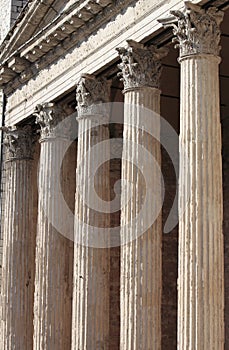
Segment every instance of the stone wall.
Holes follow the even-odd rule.
[[[11,25],[13,25],[14,21],[15,21],[22,10],[24,6],[25,6],[28,1],[29,0],[12,0],[11,15]]]
[[[170,233],[163,233],[162,248],[162,320],[162,350],[177,350],[177,289],[178,267],[178,224]],[[176,178],[172,162],[165,150],[162,147],[162,168],[163,178],[165,182],[165,199],[164,199],[162,215],[163,221],[163,229],[168,216],[171,209],[176,192]]]
[[[11,1],[7,0],[0,0],[0,43],[1,43],[6,35],[10,28],[11,16]]]
[[[0,43],[2,42],[7,34],[11,27],[14,23],[21,11],[28,1],[29,0],[0,0]]]

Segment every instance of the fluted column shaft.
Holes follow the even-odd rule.
[[[5,191],[3,233],[2,292],[1,290],[1,336],[0,345],[1,349],[6,350],[16,349],[21,350],[32,350],[33,328],[33,307],[34,287],[35,253],[36,219],[35,213],[36,207],[36,172],[34,171],[35,165],[32,158],[33,154],[32,149],[32,137],[30,128],[15,129],[4,128],[5,133],[6,155],[6,184]]]
[[[223,213],[222,208],[222,173],[219,86],[219,49],[220,33],[219,26],[224,14],[214,8],[203,10],[197,6],[187,3],[182,16],[180,12],[172,12],[177,20],[174,32],[180,48],[181,80],[180,142],[179,216],[179,262],[178,285],[178,349],[200,350],[215,349],[220,350],[224,349],[224,271],[223,262],[224,258],[222,226]]]
[[[99,161],[100,155],[105,156],[109,150],[109,129],[107,124],[108,116],[102,113],[97,114],[94,109],[93,103],[99,106],[100,102],[106,102],[109,96],[109,87],[106,81],[98,79],[90,75],[83,75],[77,86],[78,116],[78,142],[76,188],[75,224],[74,269],[73,309],[72,330],[72,349],[95,349],[102,350],[109,349],[109,245],[109,215],[99,211],[100,207],[94,207],[95,203],[90,188],[96,191],[99,197],[105,201],[109,201],[109,162],[103,163]],[[100,228],[106,233],[101,235],[94,232]],[[99,146],[97,151],[93,153],[93,146]],[[96,169],[96,165],[102,165]]]
[[[181,215],[180,219],[179,250],[178,310],[178,339],[179,349],[224,349],[224,323],[223,319],[224,301],[223,243],[222,224],[222,172],[221,149],[221,134],[219,100],[219,74],[218,69],[219,59],[213,56],[192,57],[181,61],[181,113],[180,146],[182,150],[180,161],[180,198],[179,207]]]
[[[161,214],[150,221],[149,217],[157,211],[158,200],[161,196],[161,188],[160,173],[157,167],[151,165],[152,157],[159,168],[161,163],[160,136],[160,92],[158,85],[160,74],[160,63],[159,58],[166,54],[165,50],[160,51],[153,48],[146,49],[141,45],[129,40],[129,45],[126,50],[122,48],[118,49],[122,62],[119,66],[122,71],[121,75],[124,82],[124,119],[122,173],[122,179],[132,185],[122,189],[121,202],[121,327],[120,349],[125,350],[155,350],[161,348],[161,299],[162,277],[162,264],[161,257],[162,231]],[[148,185],[157,195],[151,199],[141,216],[137,225],[133,224],[134,219],[138,217],[143,206]],[[145,179],[147,166],[152,166],[151,179]],[[151,222],[148,228],[141,232],[141,222]],[[144,114],[149,114],[149,109],[153,115],[146,119]],[[141,151],[142,146],[145,150],[144,156]]]
[[[161,226],[161,214],[150,228],[139,237],[137,232],[130,230],[130,234],[133,238],[130,237],[130,242],[121,246],[121,349],[160,349],[161,339],[161,297],[162,279],[161,246],[162,233]],[[124,135],[124,145],[123,154],[126,154],[130,161],[122,160],[122,179],[125,179],[134,185],[132,193],[122,192],[122,203],[128,202],[124,197],[131,199],[121,214],[121,239],[127,235],[125,225],[131,222],[132,218],[137,216],[143,204],[144,197],[146,188],[144,186],[144,169],[137,169],[135,164],[142,163],[142,159],[139,158],[137,146],[134,150],[133,146],[125,143],[126,140],[134,142],[146,148],[155,158],[160,166],[161,158],[160,144],[145,132],[141,130],[141,109],[136,111],[136,105],[148,108],[159,114],[160,112],[160,90],[151,88],[143,88],[125,92]],[[158,123],[154,125],[156,133],[160,139],[160,120],[158,116]],[[160,182],[155,171],[151,175],[160,190]],[[144,216],[149,214],[152,209],[148,208],[148,212],[143,215],[142,220],[145,220]],[[133,164],[130,160],[134,160]]]
[[[61,196],[65,189],[61,187],[61,181],[66,177],[70,178],[71,164],[72,159],[68,159],[62,164],[63,157],[69,143],[69,140],[62,134],[55,133],[55,127],[61,120],[63,116],[62,111],[58,111],[56,107],[52,104],[47,104],[42,106],[38,106],[36,111],[37,121],[41,126],[41,148],[38,185],[38,221],[37,230],[36,253],[35,293],[34,302],[34,333],[33,350],[71,349],[71,309],[72,287],[72,274],[73,244],[64,234],[61,228],[61,221],[65,227],[65,232],[73,231],[73,223],[69,217],[65,213]],[[69,192],[71,187],[71,181],[69,181]],[[71,195],[68,191],[67,196]]]

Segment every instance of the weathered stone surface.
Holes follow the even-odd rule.
[[[102,113],[102,103],[104,99],[104,93],[109,96],[109,83],[104,81],[102,90],[100,80],[92,76],[84,75],[77,84],[78,118],[78,142],[77,163],[76,186],[75,224],[74,261],[74,274],[73,305],[72,330],[72,349],[109,349],[109,294],[110,290],[109,277],[110,268],[109,233],[110,218],[108,214],[97,211],[93,207],[94,202],[89,192],[90,186],[96,191],[99,197],[105,201],[109,201],[109,162],[105,162],[96,170],[97,159],[99,159],[99,154],[104,156],[109,155],[109,129],[106,123],[108,119],[108,115]],[[99,227],[106,232],[105,236],[101,239],[100,234],[96,237],[93,231]],[[93,153],[93,147],[99,144],[99,153]],[[101,111],[98,115],[98,109]],[[102,141],[108,141],[103,144]],[[85,200],[89,200],[88,204]]]
[[[7,154],[6,173],[5,198],[4,202],[5,208],[4,212],[3,237],[2,285],[1,296],[1,331],[0,348],[6,350],[11,349],[28,350],[32,349],[33,329],[33,311],[34,289],[35,255],[36,219],[37,204],[36,185],[36,164],[32,157],[32,147],[27,151],[28,145],[32,146],[32,135],[30,127],[18,128],[14,127],[12,132],[11,128],[4,128],[5,136],[5,144],[8,150]]]
[[[95,78],[95,76],[88,74],[83,74],[77,85],[76,96],[77,103],[78,117],[79,118],[92,115],[96,116],[98,114],[104,114],[104,117],[108,118],[107,117],[103,110],[104,105],[102,104],[109,102],[109,88],[108,81],[103,78]]]
[[[61,153],[68,141],[68,129],[64,134],[56,129],[55,123],[62,113],[52,104],[42,102],[51,100],[61,101],[70,99],[77,80],[84,71],[100,76],[114,76],[114,63],[119,59],[115,47],[123,46],[120,52],[122,61],[120,67],[124,85],[126,101],[152,106],[152,98],[157,99],[160,75],[160,64],[151,61],[154,50],[141,44],[154,42],[164,44],[172,32],[168,30],[162,32],[156,20],[169,10],[173,9],[172,24],[179,48],[182,77],[182,134],[181,143],[190,155],[189,163],[181,151],[182,171],[180,198],[182,209],[189,195],[188,190],[192,191],[191,203],[181,223],[179,266],[179,340],[182,349],[207,349],[213,347],[222,349],[223,337],[222,305],[217,302],[223,300],[222,285],[222,268],[219,256],[223,254],[220,222],[221,215],[220,180],[214,168],[220,168],[220,133],[212,115],[218,116],[217,76],[216,69],[219,52],[220,24],[223,14],[215,9],[208,9],[210,2],[202,1],[201,8],[194,5],[197,0],[185,4],[179,0],[164,1],[154,0],[124,0],[74,1],[47,0],[30,3],[28,14],[11,33],[1,49],[3,60],[0,81],[7,95],[6,116],[6,124],[24,123],[39,102],[36,113],[42,126],[41,141],[46,163],[39,173],[43,196],[40,200],[40,208],[48,205],[48,211],[38,215],[41,220],[38,249],[43,255],[38,265],[39,275],[37,286],[40,294],[34,306],[39,310],[39,322],[36,314],[36,349],[70,347],[70,343],[56,343],[56,339],[70,339],[69,334],[51,316],[58,318],[64,308],[59,290],[55,285],[56,281],[62,284],[70,281],[65,270],[65,281],[59,277],[59,263],[68,264],[62,260],[62,253],[66,242],[60,234],[56,241],[56,232],[44,216],[65,218],[57,195],[55,204],[50,199],[50,190],[55,192],[58,185],[52,177],[52,170],[57,171]],[[109,350],[117,350],[119,346],[119,303],[120,247],[112,248],[109,253],[79,245],[76,249],[75,261],[81,261],[75,268],[77,294],[73,304],[77,315],[73,321],[73,341],[81,347],[103,348],[109,345]],[[149,248],[158,244],[147,236],[148,232],[140,239],[122,247],[121,291],[122,305],[122,324],[121,338],[129,349],[155,346],[151,339],[160,338],[145,314],[148,303],[147,294],[159,280],[150,269],[146,271],[142,266],[160,264],[160,251],[152,255]],[[107,90],[103,80],[85,74],[77,88],[78,120],[85,134],[80,141],[80,159],[87,159],[82,172],[77,174],[82,192],[90,181],[88,174],[94,167],[97,157],[85,157],[85,150],[107,137],[107,128],[98,126],[101,120],[108,121],[105,110],[99,110],[101,103],[107,101]],[[162,273],[164,293],[164,303],[162,307],[163,349],[176,349],[176,314],[177,236],[175,230],[162,241],[165,256]],[[134,199],[123,212],[126,217],[132,217],[140,211],[145,187],[140,171],[126,162],[123,172],[134,182]],[[163,103],[167,106],[168,98],[178,103],[180,94],[174,94],[174,87],[179,79],[177,64],[168,60],[165,64],[172,72],[167,78],[168,89],[162,92]],[[76,208],[85,220],[84,224],[107,225],[109,220],[89,208],[80,199],[76,197]],[[17,145],[18,140],[12,131],[8,141],[11,145],[6,168],[18,157],[23,161],[33,162],[30,155],[30,142],[21,152]],[[66,192],[71,203],[76,188],[67,189],[75,174],[74,150],[63,167]],[[126,125],[124,139],[144,143],[148,135],[133,128]],[[225,209],[224,219],[225,241],[225,274],[228,275],[227,201],[224,197]],[[142,125],[141,114],[134,109],[126,106],[125,112],[139,129]],[[104,165],[94,179],[99,193],[108,169]],[[101,194],[112,193],[111,183],[118,173],[118,160],[112,161],[110,188],[105,193],[102,186]],[[90,239],[88,227],[79,226],[75,233]],[[96,291],[102,289],[99,280],[105,286],[98,304],[95,293],[87,293],[87,289]],[[227,161],[224,149],[224,189],[227,194]],[[225,29],[221,44],[227,49],[224,58],[228,62],[228,49],[225,43],[229,34]],[[225,84],[221,102],[224,116],[227,104]],[[140,154],[130,151],[125,143],[124,152],[139,160]],[[111,264],[109,290],[107,294],[107,262]],[[225,324],[228,330],[228,295],[226,294]],[[46,249],[54,258],[49,260],[43,253],[50,243],[55,247]],[[170,122],[178,112],[172,106],[168,118]],[[17,216],[14,212],[11,217],[7,209],[2,215],[11,220]],[[119,224],[119,212],[111,220],[113,226]],[[227,71],[221,71],[221,82],[228,80]],[[171,180],[170,169],[165,168],[172,186],[176,187],[176,182]],[[108,298],[110,302],[108,314],[103,321]],[[149,137],[147,146],[158,148]],[[91,327],[92,315],[97,318],[96,324]],[[53,299],[59,306],[53,313]],[[224,1],[218,0],[214,4],[221,7]],[[140,298],[142,285],[147,292]],[[98,106],[93,116],[93,102]],[[52,337],[53,329],[57,329],[56,338]],[[135,39],[124,46],[127,38]],[[105,276],[99,274],[104,266]],[[93,343],[97,333],[100,339]],[[150,204],[148,212],[150,217],[152,209]],[[44,177],[44,167],[49,175]],[[128,195],[123,190],[123,199]],[[224,286],[228,288],[228,277]],[[98,266],[99,273],[93,273]],[[99,332],[93,331],[98,325]],[[169,210],[165,209],[165,219]],[[65,323],[69,326],[69,317]],[[52,326],[47,331],[47,324]],[[8,186],[6,200],[9,196]],[[207,243],[209,250],[204,249]],[[105,301],[101,307],[103,296]],[[143,339],[144,345],[138,340]],[[57,261],[58,253],[61,259]],[[228,334],[225,347],[228,343]]]
[[[163,20],[159,20],[164,26],[173,26],[173,32],[175,36],[173,41],[179,43],[175,46],[180,49],[180,58],[190,55],[203,54],[207,54],[218,55],[220,50],[219,41],[220,43],[220,25],[223,19],[224,12],[212,7],[206,10],[188,1],[185,4],[185,11],[170,11],[173,17]]]
[[[142,79],[142,73],[134,76],[135,80],[133,86],[127,88],[125,95],[123,143],[122,176],[122,180],[128,181],[134,187],[125,189],[122,185],[121,202],[121,270],[120,274],[121,282],[120,290],[121,294],[121,325],[120,348],[124,350],[141,349],[161,349],[161,299],[162,277],[161,247],[162,231],[160,214],[152,223],[146,231],[139,232],[141,224],[134,225],[134,219],[138,217],[144,203],[145,196],[147,191],[144,176],[149,159],[143,159],[139,150],[141,146],[146,148],[160,165],[161,160],[160,141],[160,91],[156,88],[150,87],[150,82]],[[149,207],[142,215],[138,222],[147,218],[148,212],[153,213],[158,205],[158,197],[161,197],[161,188],[160,177],[155,166],[151,175],[153,179],[150,183],[151,189],[157,194]],[[146,125],[142,115],[144,113],[142,108],[146,108],[158,114],[158,118],[152,118],[151,125]],[[156,76],[160,70],[160,63],[156,54],[152,58],[155,69]],[[154,130],[155,139],[144,131]],[[141,71],[144,76],[150,72]],[[119,50],[122,59],[123,50]],[[123,65],[118,66],[123,70]],[[126,76],[129,77],[129,69]],[[154,75],[154,71],[149,73]],[[146,86],[142,86],[143,81]]]
[[[35,115],[41,127],[41,150],[39,168],[38,191],[38,224],[37,229],[36,252],[35,294],[34,303],[34,335],[33,350],[63,349],[70,350],[71,343],[72,276],[73,250],[73,243],[66,237],[58,226],[58,222],[64,223],[65,229],[69,236],[73,237],[73,222],[66,214],[63,207],[62,192],[65,193],[70,202],[74,202],[74,186],[75,150],[68,154],[63,161],[64,154],[68,146],[69,141],[65,136],[61,137],[59,133],[55,134],[55,128],[63,119],[63,111],[59,114],[59,108],[51,104],[36,107]]]
[[[19,15],[21,11],[27,2],[29,0],[10,0],[12,1],[5,0],[1,0],[0,3],[0,16],[1,20],[0,25],[0,44],[1,44],[11,27],[12,26]]]
[[[34,141],[32,138],[31,127],[30,125],[27,126],[23,128],[11,127],[1,127],[1,130],[5,132],[4,143],[6,147],[6,161],[32,159],[33,157],[33,153],[34,149],[33,145]]]
[[[223,180],[224,178],[223,187],[223,195],[224,203],[223,201],[224,217],[223,223],[224,241],[224,251],[225,271],[224,269],[225,277],[224,285],[225,289],[225,350],[229,345],[229,316],[228,318],[229,312],[229,295],[227,292],[229,289],[229,208],[228,204],[229,188],[229,122],[228,118],[224,118],[222,121],[223,132],[222,139],[222,143],[223,149],[222,147],[223,161]]]
[[[167,50],[164,48],[158,49],[153,46],[146,47],[142,44],[136,42],[132,40],[128,40],[128,47],[126,48],[121,47],[117,49],[121,59],[121,64],[117,65],[121,71],[118,75],[122,78],[119,79],[123,82],[125,90],[133,88],[150,86],[149,87],[159,88],[159,84],[161,73],[161,65],[160,61],[163,57],[167,55]]]
[[[3,132],[0,132],[0,160],[1,166],[0,164],[1,174],[1,182],[0,186],[1,190],[0,201],[0,217],[3,218],[4,216],[4,210],[3,206],[5,183],[5,170],[3,146]],[[0,226],[0,284],[1,286],[2,276],[2,259],[3,241],[3,228],[4,227]],[[0,88],[0,123],[1,127],[3,123],[4,99],[4,95],[2,90]]]
[[[179,349],[208,349],[213,348],[224,349],[224,289],[222,215],[222,171],[221,148],[221,133],[219,103],[219,82],[218,67],[219,59],[209,55],[184,59],[181,63],[181,108],[180,151],[180,199],[179,203],[180,217],[179,250],[178,306],[178,343]]]
[[[188,349],[224,349],[224,274],[222,221],[223,217],[222,204],[222,173],[219,89],[219,71],[218,67],[220,60],[217,56],[219,52],[219,42],[220,36],[219,25],[222,20],[222,14],[214,9],[205,11],[188,3],[184,12],[174,13],[177,23],[174,32],[178,39],[180,51],[181,75],[181,108],[180,131],[180,156],[179,231],[178,310],[178,346],[179,350]]]
[[[162,3],[157,0],[150,2],[146,0],[136,2],[135,6],[128,6],[123,2],[119,1],[119,7],[116,7],[115,12],[108,8],[106,13],[108,17],[101,26],[93,35],[89,35],[87,31],[90,21],[84,28],[85,31],[80,32],[80,40],[78,35],[66,39],[66,45],[59,46],[56,42],[53,42],[53,50],[46,54],[43,59],[36,62],[36,64],[32,65],[29,71],[25,70],[25,76],[31,77],[35,71],[39,71],[39,74],[35,74],[34,78],[26,82],[27,78],[23,81],[19,81],[14,84],[7,84],[5,91],[11,91],[8,100],[8,105],[6,115],[7,122],[11,124],[15,123],[32,113],[35,105],[57,97],[70,89],[74,88],[76,81],[84,71],[94,75],[102,68],[117,60],[118,55],[115,48],[124,45],[128,37],[140,43],[160,27],[156,20],[172,7],[179,9],[183,6],[183,1],[172,0],[169,4],[166,0]],[[76,39],[76,46],[71,49],[68,47]],[[50,46],[55,38],[47,38]],[[61,54],[62,58],[53,63],[53,58],[57,59]],[[120,9],[127,6],[126,12]],[[20,86],[25,83],[20,89],[16,89],[16,86]],[[157,11],[153,10],[157,7]],[[86,36],[88,40],[84,40]],[[66,66],[68,69],[66,73]]]
[[[172,160],[163,146],[161,148],[162,156],[161,165],[164,183],[164,197],[162,211],[162,299],[161,321],[162,331],[162,350],[177,350],[177,293],[178,263],[178,214],[176,211],[176,216],[177,226],[169,232],[164,232],[165,225],[172,207],[175,196],[178,189],[177,179],[174,167],[174,158],[179,162],[179,143],[177,138],[174,145],[174,136],[167,134],[166,139],[173,143],[173,158]],[[180,120],[179,106],[180,102],[179,97],[179,65],[177,59],[178,52],[171,45],[168,56],[163,59],[162,64],[164,63],[161,79],[161,108],[160,115],[171,124],[178,136],[179,132],[179,118]],[[161,130],[162,140],[165,140],[164,136],[167,129],[162,126]],[[178,200],[176,204],[178,210]],[[170,64],[166,65],[167,61]]]

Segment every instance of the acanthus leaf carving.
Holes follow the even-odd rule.
[[[14,126],[4,126],[0,128],[4,133],[4,138],[3,143],[6,147],[6,161],[18,160],[33,159],[34,145],[35,139],[30,125],[27,125],[22,127]]]
[[[125,90],[130,88],[147,87],[159,88],[159,85],[161,73],[161,59],[167,55],[168,51],[166,48],[162,48],[158,49],[154,46],[146,47],[142,44],[136,42],[132,40],[127,40],[128,46],[129,47],[125,48],[121,47],[116,49],[120,56],[121,62],[117,67],[122,71],[117,74],[123,82]]]
[[[93,75],[89,74],[82,74],[77,84],[76,89],[76,97],[77,105],[78,117],[87,116],[93,116],[100,115],[106,117],[108,113],[107,107],[108,109],[107,103],[109,102],[110,92],[110,81],[104,78],[97,78]]]
[[[173,42],[178,43],[174,46],[180,50],[180,58],[191,55],[206,54],[210,54],[218,56],[221,48],[219,44],[220,42],[220,25],[223,19],[224,11],[219,11],[216,7],[211,7],[206,10],[188,1],[185,3],[185,7],[183,11],[172,11],[170,12],[172,16],[168,18],[158,20],[166,27],[173,27],[173,33],[174,35]]]
[[[46,103],[37,105],[33,114],[36,118],[36,124],[39,124],[41,136],[40,139],[41,142],[47,139],[54,138],[71,138],[71,122],[67,120],[65,122],[66,114],[63,108],[60,107],[51,102]]]

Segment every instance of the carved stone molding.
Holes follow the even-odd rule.
[[[221,48],[219,45],[220,39],[220,25],[223,19],[224,12],[214,7],[209,8],[206,10],[190,2],[185,2],[185,7],[183,11],[171,11],[171,17],[159,20],[165,27],[173,27],[173,32],[175,36],[172,41],[178,43],[174,46],[180,48],[180,58],[191,55],[206,54],[210,54],[218,56]]]
[[[104,78],[97,78],[93,75],[87,74],[82,74],[82,75],[77,84],[76,91],[76,97],[78,114],[79,118],[83,116],[93,116],[100,115],[105,116],[108,114],[107,105],[103,105],[109,102],[110,92],[110,82]]]
[[[40,141],[41,142],[47,139],[58,138],[70,138],[71,134],[71,121],[66,120],[66,113],[60,106],[56,106],[52,101],[47,103],[37,105],[33,114],[36,118],[36,124],[40,124],[40,130],[41,134]]]
[[[25,44],[14,50],[14,44],[18,41],[14,37],[5,43],[0,55],[1,61],[4,61],[4,68],[8,69],[6,74],[0,71],[0,85],[7,84],[4,87],[8,94],[12,93],[16,89],[27,81],[45,67],[60,57],[64,56],[66,51],[73,47],[90,35],[107,22],[114,16],[118,14],[134,0],[98,0],[95,5],[91,0],[80,1],[75,1],[66,12],[66,16],[58,16],[58,20],[52,21],[46,27],[41,29],[35,36],[31,34]],[[18,31],[19,35],[26,25],[30,23],[29,10],[24,19],[19,26],[23,26]],[[40,17],[44,3],[39,2],[30,7],[36,6]],[[23,78],[20,76],[23,70]],[[35,23],[37,20],[37,13],[35,19]],[[15,42],[11,43],[14,38]],[[22,58],[24,62],[22,66]],[[14,79],[11,78],[14,74]]]
[[[33,153],[34,149],[33,145],[34,141],[35,141],[32,133],[32,129],[30,125],[23,127],[10,126],[2,127],[0,128],[4,133],[4,140],[3,142],[6,147],[6,161],[21,160],[28,159],[32,159],[33,157]]]
[[[142,44],[136,42],[132,40],[127,40],[128,46],[127,48],[119,47],[117,50],[120,56],[122,62],[117,67],[122,71],[117,74],[119,75],[124,84],[124,89],[136,88],[141,87],[151,87],[158,88],[161,74],[161,59],[166,56],[168,51],[164,48],[158,49],[154,46],[146,47]]]

